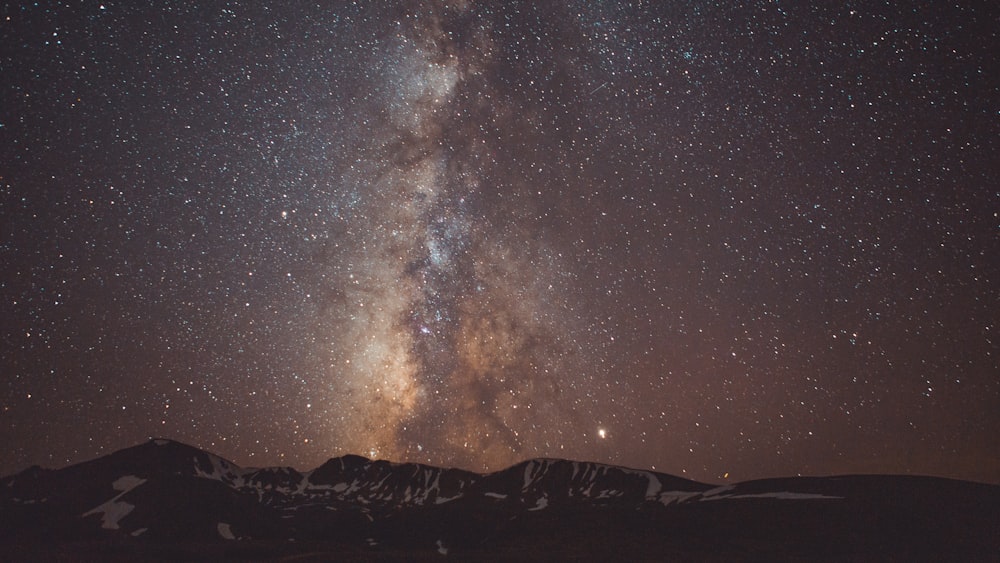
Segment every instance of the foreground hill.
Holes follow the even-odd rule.
[[[488,475],[409,463],[397,464],[351,456],[332,459],[310,472],[286,468],[245,469],[210,453],[170,440],[153,441],[57,471],[34,468],[0,480],[0,549],[17,560],[286,559],[305,560],[467,558],[539,559],[694,560],[993,560],[1000,551],[1000,486],[925,477],[881,476],[769,479],[718,487],[663,474],[592,463],[537,458]]]

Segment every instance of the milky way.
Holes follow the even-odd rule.
[[[0,471],[77,462],[159,435],[186,441],[247,465],[292,465],[304,470],[344,453],[491,470],[537,456],[603,461],[713,481],[781,475],[861,472],[918,473],[1000,482],[1000,345],[1000,214],[998,14],[977,4],[796,6],[780,2],[453,2],[347,3],[30,3],[0,7],[0,185],[1,443],[8,447]]]
[[[516,228],[521,217],[535,211],[526,200],[527,181],[507,178],[493,157],[500,143],[490,129],[514,119],[486,74],[491,71],[494,39],[487,27],[459,28],[469,7],[434,6],[401,14],[376,59],[364,63],[383,70],[370,78],[370,137],[357,140],[366,157],[343,182],[361,195],[349,207],[347,223],[364,222],[330,258],[338,286],[344,287],[330,330],[347,330],[333,345],[331,353],[331,399],[345,404],[336,439],[349,450],[396,459],[418,456],[424,449],[464,465],[498,467],[530,445],[560,443],[560,436],[581,432],[574,411],[586,404],[577,384],[564,393],[554,377],[567,367],[590,377],[593,370],[567,325],[555,321],[570,312],[558,288],[559,256],[537,241],[539,232]],[[504,206],[482,193],[489,190],[513,203]]]

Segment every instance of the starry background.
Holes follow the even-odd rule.
[[[583,2],[557,2],[9,2],[0,7],[0,415],[1,473],[79,462],[159,435],[185,441],[246,465],[291,465],[305,470],[344,453],[492,471],[536,455],[601,461],[713,481],[799,474],[920,473],[1000,483],[1000,67],[999,14],[981,2]]]

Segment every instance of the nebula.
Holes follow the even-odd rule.
[[[8,446],[2,471],[76,463],[156,436],[188,442],[246,465],[313,467],[344,453],[488,471],[540,456],[613,463],[712,481],[800,474],[906,472],[997,482],[1000,396],[997,305],[996,84],[1000,76],[990,9],[945,3],[919,9],[830,3],[491,1],[208,3],[179,0],[165,3],[23,2],[3,13],[0,96],[0,272],[3,376],[0,380],[0,442]]]
[[[560,309],[570,306],[556,288],[561,267],[557,252],[534,239],[538,234],[513,227],[521,215],[535,213],[530,201],[517,201],[526,187],[496,182],[504,175],[490,155],[499,149],[480,120],[515,119],[499,105],[496,87],[482,73],[493,64],[490,30],[483,24],[461,39],[447,29],[459,21],[469,28],[467,6],[436,6],[425,11],[405,13],[389,42],[389,58],[365,110],[374,118],[362,153],[377,156],[362,159],[344,192],[361,194],[357,212],[368,221],[356,227],[333,260],[355,265],[345,274],[339,266],[333,282],[345,289],[335,325],[347,328],[331,352],[330,393],[347,397],[337,439],[346,449],[384,458],[405,459],[427,456],[485,469],[540,450],[553,432],[571,431],[567,414],[581,403],[555,375],[565,369],[584,370],[587,360],[579,342],[572,339]],[[506,207],[496,206],[482,191],[492,190],[513,201]]]

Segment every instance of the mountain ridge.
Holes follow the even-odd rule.
[[[172,440],[158,438],[62,469],[31,468],[0,479],[0,545],[17,546],[28,559],[62,545],[87,545],[105,556],[121,550],[140,550],[144,558],[156,558],[167,545],[187,545],[190,555],[239,551],[252,559],[255,548],[293,555],[308,545],[361,558],[378,555],[504,554],[530,559],[532,553],[553,553],[586,559],[627,553],[642,559],[658,551],[680,558],[720,554],[737,557],[751,553],[790,554],[804,557],[889,555],[962,554],[976,558],[1000,547],[1000,486],[931,477],[871,475],[775,478],[720,485],[702,483],[667,474],[597,463],[549,458],[528,459],[496,472],[481,473],[409,462],[397,463],[350,454],[330,459],[307,472],[290,467],[242,467],[215,454]]]

